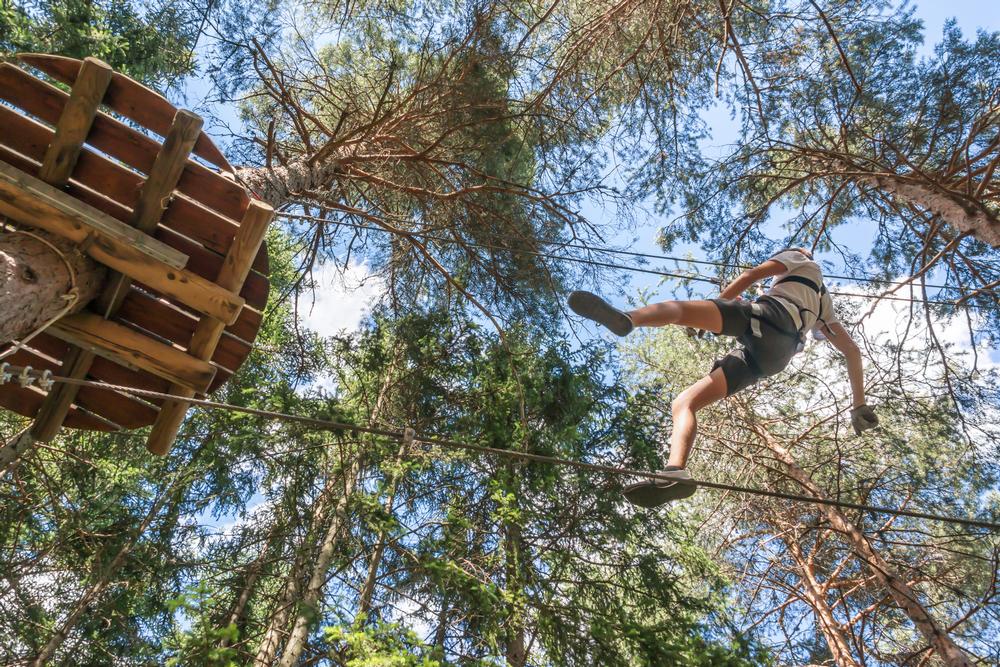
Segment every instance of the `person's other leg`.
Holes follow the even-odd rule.
[[[686,389],[672,402],[673,426],[669,453],[668,468],[685,468],[695,437],[697,429],[696,412],[726,397],[728,388],[727,380],[722,369],[717,367],[708,375]]]
[[[693,301],[667,301],[646,306],[626,313],[635,326],[658,327],[670,324],[706,330],[715,333],[721,333],[723,329],[723,316],[719,306],[715,302],[707,300],[695,300]]]

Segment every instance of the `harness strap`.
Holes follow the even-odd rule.
[[[762,333],[760,323],[763,315],[761,306],[755,301],[751,306],[752,315],[750,319],[750,327],[752,335],[758,338],[762,337]]]
[[[775,286],[782,283],[788,282],[792,282],[804,285],[810,288],[814,291],[820,294],[825,293],[826,290],[824,286],[817,285],[814,281],[806,277],[797,275],[790,275],[774,282]]]

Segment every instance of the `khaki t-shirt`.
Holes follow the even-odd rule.
[[[776,299],[786,308],[801,331],[807,331],[816,327],[818,318],[828,324],[834,324],[837,320],[829,291],[818,293],[809,286],[793,281],[779,282],[785,278],[791,276],[799,276],[807,279],[820,288],[824,285],[820,266],[801,252],[788,250],[781,252],[771,258],[785,266],[788,271],[773,278],[772,285],[765,291],[766,295]]]

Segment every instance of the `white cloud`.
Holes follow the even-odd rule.
[[[911,310],[911,303],[897,300],[881,300],[872,308],[870,299],[860,299],[862,319],[858,327],[868,339],[880,343],[892,342],[911,352],[926,352],[931,344],[929,338],[927,319],[922,310]],[[982,316],[973,311],[968,319],[965,313],[960,312],[945,318],[933,313],[930,318],[934,334],[942,345],[962,357],[971,364],[974,351],[977,356],[977,368],[982,371],[1000,368],[997,351],[989,347],[981,340],[976,340],[974,349],[969,330],[970,320],[974,331],[981,331],[986,324]],[[838,291],[862,293],[858,290],[838,288]],[[902,296],[910,296],[904,289],[896,294]]]
[[[313,274],[314,290],[312,295],[304,295],[299,304],[301,320],[305,326],[323,336],[329,336],[353,332],[359,328],[364,317],[371,311],[371,307],[384,292],[384,282],[382,278],[372,273],[366,264],[351,263],[346,267],[329,262],[317,266]]]

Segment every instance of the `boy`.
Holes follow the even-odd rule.
[[[683,391],[672,403],[673,423],[668,464],[659,474],[681,482],[691,478],[685,467],[696,433],[698,411],[784,369],[802,346],[806,332],[812,331],[817,338],[824,338],[846,357],[853,402],[851,421],[856,434],[876,426],[879,420],[870,406],[866,404],[860,351],[848,332],[837,320],[830,295],[824,284],[821,270],[808,249],[790,248],[781,251],[760,265],[746,270],[723,290],[717,300],[666,301],[627,312],[619,311],[593,293],[578,291],[569,294],[568,305],[578,314],[601,324],[620,336],[625,336],[638,326],[657,327],[670,324],[701,329],[737,338],[742,346],[715,362],[710,373]],[[628,486],[624,493],[631,502],[647,507],[694,494],[696,486],[663,480],[649,480]],[[763,296],[752,303],[739,297],[752,284],[772,277],[776,278]]]

